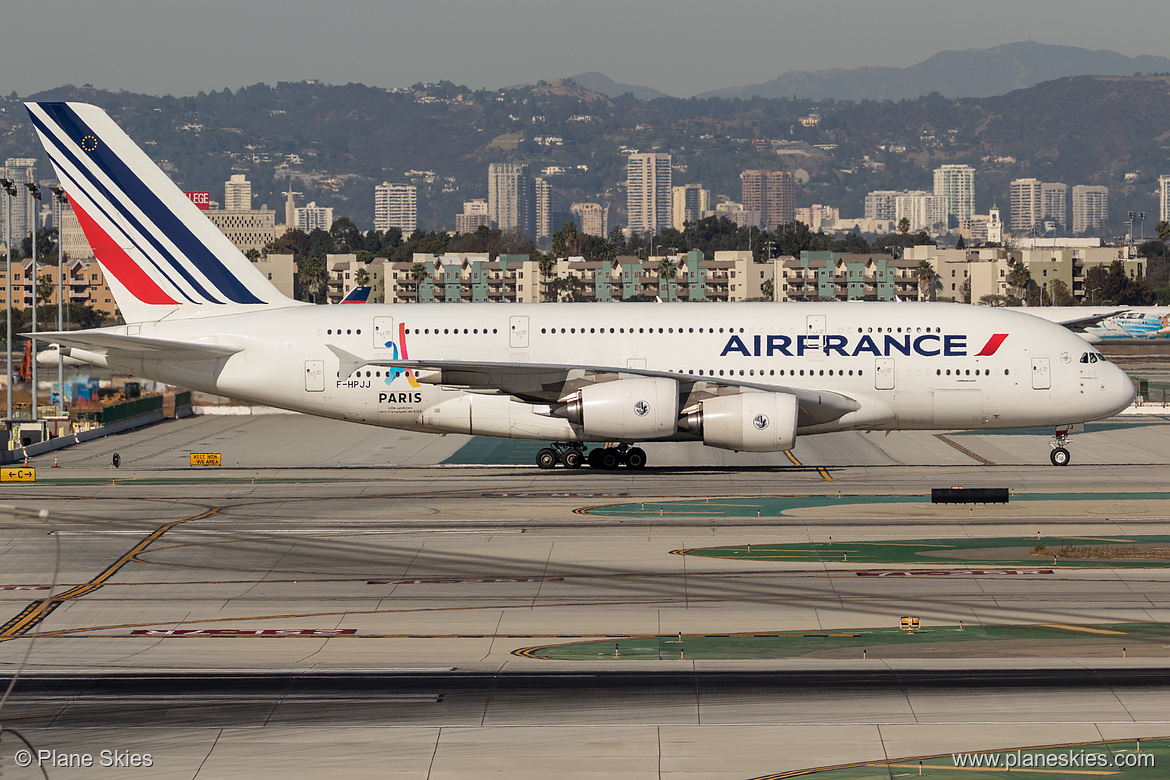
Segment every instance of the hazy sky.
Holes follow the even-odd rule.
[[[475,88],[503,86],[597,70],[618,81],[650,86],[681,97],[724,86],[762,82],[790,70],[912,65],[943,49],[982,48],[1023,40],[1115,50],[1122,53],[1170,56],[1166,24],[1170,17],[1165,0],[1118,0],[1108,3],[1079,0],[986,0],[959,4],[946,0],[808,0],[798,3],[773,0],[521,0],[234,0],[32,0],[7,3],[0,15],[0,94],[26,94],[67,83],[161,94],[188,95],[202,90],[314,78],[335,84],[357,82],[389,88],[446,79]]]

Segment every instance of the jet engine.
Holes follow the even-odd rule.
[[[699,409],[687,416],[684,427],[691,434],[701,437],[705,445],[729,450],[753,452],[785,451],[792,448],[795,443],[798,412],[797,398],[793,394],[753,392],[712,398],[702,401]]]
[[[585,386],[565,405],[554,410],[553,414],[583,427],[586,438],[638,441],[669,437],[675,433],[679,414],[678,383],[673,379],[645,377],[633,377]]]

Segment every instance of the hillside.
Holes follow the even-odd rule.
[[[983,97],[997,95],[1056,79],[1084,75],[1116,76],[1170,72],[1170,58],[1144,55],[1133,57],[1106,50],[1091,50],[1078,47],[1049,45],[1030,41],[1013,43],[982,50],[946,50],[908,68],[866,67],[849,70],[792,71],[762,83],[721,89],[705,93],[698,97],[792,97],[857,101],[864,100],[905,100],[936,93],[944,97]]]
[[[229,174],[242,171],[252,181],[257,203],[280,209],[290,176],[300,203],[315,200],[367,227],[372,223],[372,188],[382,181],[415,181],[420,186],[419,223],[427,229],[449,228],[464,199],[485,197],[489,161],[527,162],[536,174],[546,169],[563,208],[575,200],[598,200],[616,205],[615,223],[623,222],[625,155],[629,150],[672,152],[675,183],[701,182],[717,195],[739,199],[739,171],[755,167],[790,169],[809,179],[798,190],[798,202],[839,204],[843,214],[857,215],[869,189],[931,188],[931,169],[945,162],[963,162],[977,167],[977,209],[1006,203],[1009,180],[1032,175],[1054,182],[1107,184],[1111,189],[1111,214],[1131,208],[1154,212],[1157,175],[1170,172],[1170,77],[1068,77],[991,98],[946,99],[936,96],[896,102],[850,102],[752,98],[742,99],[610,98],[571,82],[497,91],[475,91],[446,82],[393,91],[353,84],[337,86],[298,82],[181,97],[160,97],[68,86],[32,98],[79,100],[101,104],[155,159],[167,161],[174,179],[186,189],[209,189],[218,201]],[[41,158],[40,176],[49,177],[48,165],[17,100],[0,100],[0,155]],[[805,127],[799,120],[816,114],[820,124]]]

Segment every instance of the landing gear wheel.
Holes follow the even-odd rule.
[[[1058,466],[1067,466],[1072,458],[1069,451],[1063,447],[1055,447],[1050,454],[1050,458],[1053,465]]]
[[[543,448],[537,453],[536,460],[538,467],[545,470],[554,468],[560,460],[556,452],[551,448]]]
[[[600,468],[607,470],[615,470],[620,464],[620,457],[614,448],[606,448],[601,450],[598,460]]]
[[[562,461],[565,467],[571,469],[577,469],[582,466],[585,457],[581,450],[577,449],[570,449],[563,454]]]
[[[596,448],[589,451],[586,459],[589,466],[593,468],[601,468],[601,455],[603,451],[601,448]]]
[[[647,457],[645,451],[637,447],[632,447],[625,453],[626,465],[629,469],[638,470],[644,468],[647,462]]]

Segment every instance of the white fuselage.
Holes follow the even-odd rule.
[[[761,304],[680,303],[676,304],[444,304],[335,306],[299,306],[241,314],[126,326],[112,330],[130,335],[243,348],[237,354],[215,361],[140,360],[110,366],[173,384],[316,415],[402,429],[451,433],[451,425],[436,425],[429,410],[469,394],[464,389],[416,382],[412,376],[394,368],[367,366],[345,377],[330,345],[366,359],[402,359],[591,366],[653,371],[750,385],[755,389],[831,391],[858,401],[861,408],[829,423],[802,426],[800,434],[852,429],[993,429],[1083,422],[1112,415],[1131,403],[1134,388],[1128,377],[1067,329],[1017,312],[954,304],[817,303]],[[503,435],[525,438],[584,439],[579,430],[525,403],[527,422],[517,419]]]

